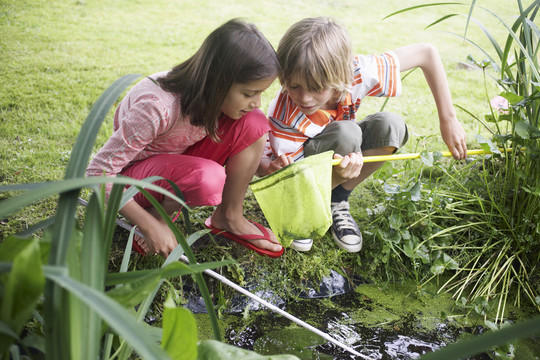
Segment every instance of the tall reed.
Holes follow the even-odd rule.
[[[514,150],[497,156],[480,159],[474,166],[460,167],[460,174],[454,174],[439,167],[445,172],[444,180],[429,192],[430,200],[436,199],[445,205],[440,209],[430,206],[422,222],[433,222],[433,227],[441,229],[430,234],[419,244],[432,250],[431,263],[440,257],[441,252],[456,255],[448,269],[456,272],[441,288],[452,292],[466,304],[486,299],[496,310],[496,322],[504,319],[507,300],[512,299],[518,306],[524,298],[540,311],[539,282],[538,267],[540,256],[540,83],[539,65],[540,32],[535,22],[540,6],[540,0],[533,1],[528,7],[524,7],[521,0],[517,0],[518,14],[512,24],[508,24],[499,16],[488,9],[472,3],[440,3],[426,4],[404,9],[394,13],[390,16],[421,8],[436,6],[460,5],[467,7],[466,27],[475,24],[482,30],[492,46],[492,50],[484,49],[466,35],[454,34],[481,51],[486,58],[478,62],[469,55],[468,59],[483,70],[485,79],[493,78],[500,88],[500,96],[508,102],[507,109],[494,109],[490,106],[485,120],[475,117],[494,134],[490,141],[478,136],[478,143],[486,150],[498,152],[497,147]],[[508,32],[501,44],[489,30],[489,26],[484,25],[473,17],[474,11],[486,12]],[[459,14],[449,14],[428,25],[433,26]]]

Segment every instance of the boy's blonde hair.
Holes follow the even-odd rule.
[[[281,39],[277,50],[277,54],[281,67],[279,78],[282,85],[287,86],[295,76],[303,77],[310,91],[319,92],[326,89],[332,89],[341,94],[340,99],[344,98],[351,88],[353,80],[353,71],[352,66],[353,58],[351,41],[347,30],[333,19],[328,17],[316,17],[304,19],[292,25]]]

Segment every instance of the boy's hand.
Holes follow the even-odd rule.
[[[443,140],[455,159],[465,159],[467,155],[467,150],[465,132],[463,128],[457,119],[443,65],[437,50],[432,44],[414,44],[394,50],[399,59],[401,71],[406,71],[416,67],[420,67],[429,86],[434,98],[439,116],[440,128]]]
[[[340,158],[343,160],[337,165],[333,166],[332,179],[332,186],[334,187],[347,181],[348,180],[359,177],[362,169],[363,163],[363,157],[361,152],[358,152],[349,154],[344,157],[338,154],[334,154],[334,159],[338,159]]]
[[[458,160],[467,158],[466,134],[462,126],[458,120],[454,118],[454,120],[445,121],[441,121],[440,126],[441,135],[443,140],[454,157],[454,158]]]

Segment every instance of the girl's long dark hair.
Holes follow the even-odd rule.
[[[264,36],[254,25],[238,19],[232,19],[214,30],[205,40],[200,48],[191,58],[176,66],[162,78],[156,79],[164,90],[179,94],[182,115],[189,117],[191,125],[204,126],[210,137],[217,141],[217,126],[223,102],[229,90],[234,83],[243,83],[276,77],[279,72],[279,64],[275,50]]]

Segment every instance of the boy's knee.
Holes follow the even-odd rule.
[[[390,129],[395,128],[399,129],[401,128],[405,128],[405,123],[403,119],[398,115],[394,113],[388,112],[378,112],[367,117],[365,120],[371,122],[378,123],[377,125],[382,128]]]
[[[361,151],[362,139],[362,129],[354,121],[334,121],[327,126],[321,133],[306,142],[304,146],[304,152],[305,156],[309,156],[327,151],[332,150],[337,154],[344,156],[353,152],[357,152]]]
[[[399,148],[407,142],[408,138],[408,130],[405,122],[399,115],[389,112],[380,112],[368,116],[359,124],[363,131],[366,138],[366,145],[371,147],[370,143],[377,143],[376,146],[391,146],[397,148]]]

